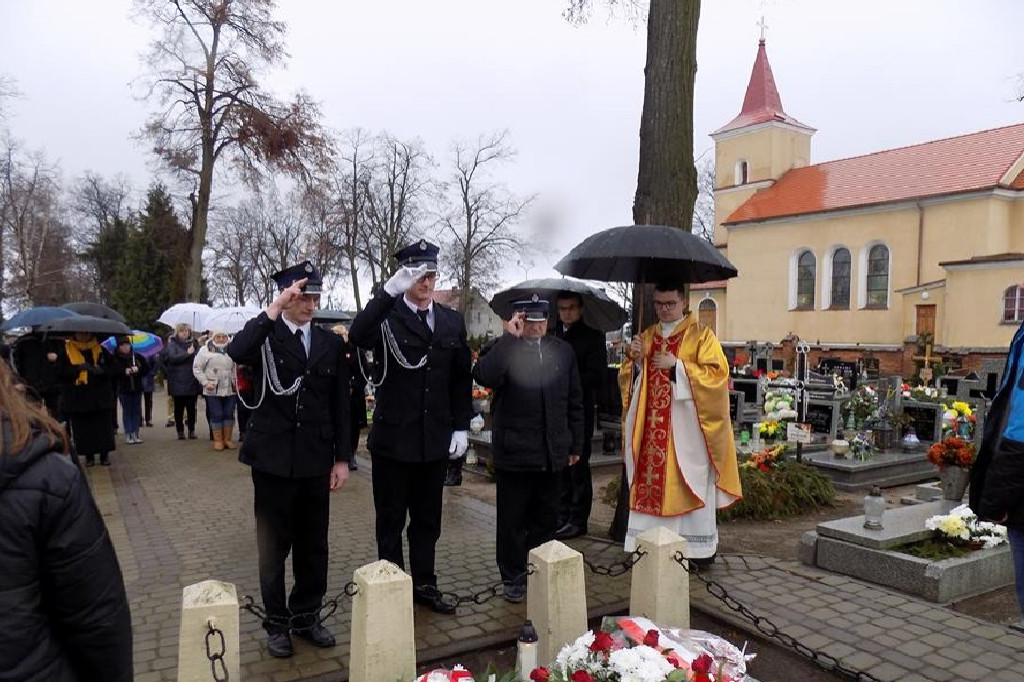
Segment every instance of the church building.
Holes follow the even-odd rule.
[[[715,144],[715,244],[740,272],[736,279],[693,286],[689,301],[701,320],[713,326],[730,355],[753,340],[784,346],[797,338],[810,344],[812,365],[825,356],[849,361],[872,357],[883,374],[916,375],[923,350],[939,372],[958,367],[984,374],[1000,372],[1011,339],[1024,315],[1024,123],[839,160],[810,164],[813,128],[784,111],[762,37],[739,115],[711,134]]]

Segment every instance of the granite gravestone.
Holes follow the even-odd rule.
[[[910,420],[909,427],[913,427],[919,440],[929,442],[939,442],[942,438],[942,422],[943,410],[941,404],[935,403],[903,400],[901,405],[903,414],[907,415]]]

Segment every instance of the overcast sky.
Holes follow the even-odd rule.
[[[600,6],[589,24],[576,29],[562,19],[564,0],[279,0],[279,14],[288,24],[289,66],[269,80],[282,96],[301,88],[322,102],[327,125],[338,130],[357,127],[423,139],[436,157],[442,157],[451,139],[508,128],[519,155],[504,175],[513,191],[541,194],[540,212],[556,220],[554,247],[531,268],[508,273],[514,279],[554,275],[550,265],[590,232],[630,222],[637,170],[638,130],[642,102],[646,28],[608,19]],[[700,22],[695,120],[695,150],[698,155],[713,146],[708,134],[738,114],[757,48],[759,16],[766,16],[768,55],[787,113],[819,130],[812,142],[813,163],[1024,121],[1024,104],[1012,102],[1016,75],[1024,70],[1024,3],[1017,0],[704,0]],[[128,84],[142,72],[139,59],[150,37],[148,27],[132,22],[130,0],[0,0],[0,73],[15,77],[24,98],[14,103],[8,123],[15,136],[59,160],[69,180],[89,169],[107,176],[125,172],[142,191],[153,177],[145,149],[131,139],[148,112],[146,103],[134,100]]]

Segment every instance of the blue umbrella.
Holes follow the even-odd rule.
[[[76,317],[80,315],[72,310],[61,307],[39,306],[20,311],[0,325],[0,331],[6,331],[22,327],[33,327],[51,322],[55,320],[70,317]]]

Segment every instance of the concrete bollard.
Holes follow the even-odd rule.
[[[527,618],[531,620],[538,633],[538,666],[547,666],[553,663],[557,654],[565,644],[573,642],[587,630],[587,612],[583,557],[581,553],[554,539],[534,549],[529,554],[529,562],[535,570],[528,576],[527,593]]]
[[[183,587],[178,663],[178,682],[208,682],[211,678],[211,661],[207,654],[207,641],[211,655],[222,655],[223,668],[220,663],[215,663],[218,674],[228,673],[226,679],[239,680],[239,607],[235,584],[212,580],[208,580]],[[223,634],[223,641],[217,633],[209,634],[210,625]]]
[[[358,588],[352,603],[349,682],[394,682],[398,680],[412,680],[415,674],[416,660],[412,597],[412,578],[395,565],[385,559],[357,568],[353,579]]]
[[[643,532],[638,538],[638,548],[647,553],[632,567],[630,602],[630,614],[647,617],[661,626],[689,629],[690,625],[689,576],[684,567],[674,560],[675,552],[682,552],[686,545],[685,540],[677,534],[664,528],[656,527]]]

